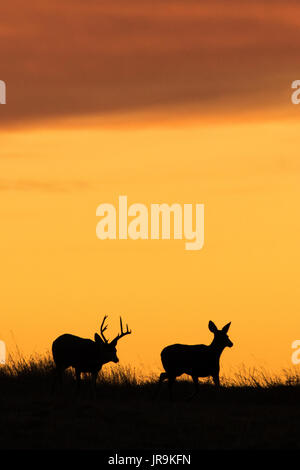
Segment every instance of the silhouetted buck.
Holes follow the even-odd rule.
[[[196,389],[195,394],[198,392],[198,378],[211,376],[216,386],[219,387],[219,362],[221,354],[225,347],[232,347],[233,345],[227,334],[231,323],[226,324],[220,331],[212,321],[209,321],[208,329],[214,334],[214,339],[210,345],[188,345],[176,344],[168,346],[162,350],[161,355],[162,364],[166,372],[161,373],[159,381],[159,387],[165,379],[168,379],[170,398],[172,398],[172,386],[177,377],[185,373],[192,377]]]
[[[121,332],[109,343],[105,337],[104,332],[108,327],[103,325],[108,316],[104,316],[100,329],[100,337],[96,332],[94,337],[95,341],[68,334],[64,334],[58,337],[52,344],[52,351],[58,377],[61,385],[63,371],[72,366],[75,370],[78,387],[81,379],[81,373],[87,372],[92,374],[93,383],[95,388],[98,374],[104,364],[111,361],[116,363],[120,361],[117,356],[116,346],[119,339],[126,335],[131,334],[131,330],[128,329],[128,325],[126,325],[126,331],[123,330],[122,320],[120,316],[120,326]]]

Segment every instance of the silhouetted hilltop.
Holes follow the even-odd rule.
[[[186,401],[193,391],[193,383],[188,380],[179,381],[174,388],[174,401],[170,403],[167,386],[163,386],[158,397],[154,398],[157,388],[157,376],[145,379],[141,378],[136,371],[128,367],[114,366],[101,372],[97,382],[96,397],[92,392],[91,384],[88,376],[82,383],[81,391],[77,391],[74,375],[71,371],[66,373],[63,390],[52,392],[54,366],[50,357],[10,360],[7,365],[0,367],[0,448],[5,449],[21,448],[40,449],[134,449],[287,449],[300,448],[299,428],[300,416],[300,374],[295,370],[286,371],[279,377],[270,377],[263,371],[241,371],[230,379],[220,379],[225,384],[219,392],[208,380],[201,383],[199,395],[190,401]]]

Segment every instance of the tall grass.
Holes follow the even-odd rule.
[[[292,367],[287,369],[283,369],[280,373],[274,374],[261,367],[256,367],[248,368],[243,364],[239,369],[231,373],[230,376],[226,375],[221,376],[221,383],[224,388],[268,388],[282,386],[300,386],[300,369],[296,367]],[[22,382],[30,381],[36,379],[52,379],[55,369],[53,361],[49,353],[43,356],[35,355],[26,358],[17,350],[15,354],[10,354],[5,365],[0,366],[0,380],[8,380],[21,379]],[[146,385],[156,384],[158,379],[158,375],[153,373],[145,375],[141,368],[133,367],[129,365],[114,365],[105,365],[98,375],[98,382],[103,385],[135,387],[139,387]],[[70,381],[75,379],[73,369],[67,369],[66,375]],[[207,385],[212,383],[211,379],[200,379],[202,383]],[[180,381],[186,382],[191,380],[187,376],[183,376]]]
[[[243,365],[229,377],[224,375],[223,379],[223,385],[231,387],[265,388],[268,388],[282,386],[300,386],[300,369],[296,367],[293,367],[282,369],[280,373],[271,372],[262,367],[247,367]]]

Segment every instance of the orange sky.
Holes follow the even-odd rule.
[[[1,78],[7,85],[7,105],[0,105],[0,177],[1,257],[0,336],[12,350],[16,342],[24,353],[44,353],[58,334],[66,332],[92,338],[104,315],[109,314],[109,337],[116,335],[120,313],[133,329],[133,334],[119,342],[119,356],[123,362],[153,370],[160,367],[159,354],[163,346],[174,342],[193,343],[210,341],[212,336],[206,325],[211,318],[219,327],[232,320],[230,335],[235,347],[223,353],[224,368],[229,371],[241,364],[264,366],[274,369],[291,365],[291,342],[299,337],[299,171],[298,140],[300,107],[291,104],[291,82],[299,77],[299,6],[297,2],[242,2],[214,0],[210,2],[131,1],[127,2],[44,2],[38,6],[31,0],[25,5],[15,0],[5,6],[0,30]],[[96,238],[96,207],[103,202],[116,204],[120,194],[128,195],[128,203],[205,203],[205,246],[200,252],[184,251],[184,241],[101,241]]]

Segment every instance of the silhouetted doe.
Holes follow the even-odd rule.
[[[195,394],[198,392],[198,378],[211,376],[216,386],[219,387],[219,362],[221,354],[225,347],[232,347],[233,345],[227,334],[231,323],[226,324],[220,331],[212,321],[209,321],[208,329],[214,334],[214,339],[210,345],[188,345],[176,344],[168,346],[162,350],[161,355],[162,364],[166,372],[161,373],[159,381],[159,387],[165,379],[168,379],[170,398],[172,398],[172,386],[177,377],[185,373],[192,377],[196,389]]]

